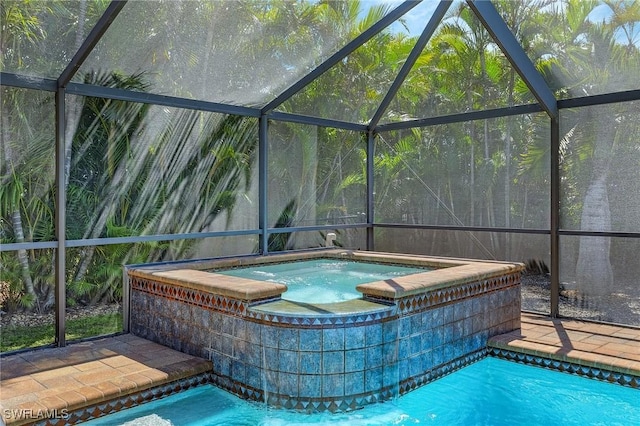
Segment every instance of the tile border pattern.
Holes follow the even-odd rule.
[[[494,357],[527,365],[531,365],[588,378],[633,388],[640,389],[640,377],[632,374],[625,374],[613,371],[586,365],[581,365],[566,361],[555,360],[550,358],[502,349],[501,348],[489,347],[488,354]]]
[[[419,312],[436,307],[452,303],[469,298],[487,294],[515,286],[520,285],[521,276],[520,272],[513,272],[505,275],[489,278],[481,281],[448,287],[410,296],[405,297],[395,300],[398,312],[398,315],[405,315],[409,313]],[[364,295],[365,299],[373,302],[386,303],[384,304],[394,303],[393,299],[369,295]]]
[[[362,325],[369,323],[384,321],[395,317],[424,311],[435,307],[449,304],[472,297],[483,295],[515,286],[520,285],[520,272],[487,279],[481,281],[434,290],[426,293],[406,297],[395,300],[380,297],[365,295],[366,300],[386,305],[390,308],[366,313],[325,315],[313,317],[288,313],[278,314],[250,310],[251,306],[278,300],[280,297],[248,302],[202,291],[150,280],[134,276],[130,277],[131,290],[139,291],[148,294],[208,309],[242,317],[254,322],[274,324],[282,327],[291,326],[303,328],[319,328],[339,326]]]
[[[336,314],[317,316],[301,316],[293,314],[279,314],[263,312],[248,309],[246,317],[247,320],[263,324],[276,325],[280,327],[293,327],[303,329],[317,329],[339,327],[359,326],[382,322],[397,317],[396,306],[389,306],[378,311],[362,313]]]
[[[250,303],[246,301],[236,299],[212,293],[161,282],[150,280],[135,276],[130,276],[129,283],[132,290],[138,291],[155,296],[196,306],[237,316],[245,316],[250,305],[277,300],[279,300],[279,297],[275,298],[261,299]]]
[[[403,395],[422,386],[426,385],[431,382],[453,373],[488,356],[488,350],[484,348],[463,356],[443,365],[438,366],[432,370],[417,376],[405,380],[400,383],[400,390],[399,394]]]
[[[535,366],[637,389],[640,388],[640,376],[618,373],[601,369],[543,357],[490,347],[466,355],[419,376],[404,380],[395,391],[391,386],[383,392],[384,394],[380,401],[386,400],[394,396],[394,391],[402,395],[463,368],[488,356],[522,364]],[[202,373],[198,375],[155,387],[116,399],[73,411],[64,419],[48,419],[34,424],[45,426],[57,426],[84,422],[111,414],[206,384],[219,385],[215,376],[210,373]],[[374,396],[354,397],[352,402],[342,401],[340,406],[332,402],[327,403],[320,400],[292,405],[289,401],[269,400],[270,404],[283,408],[314,412],[321,411],[347,411],[378,401]],[[264,392],[236,383],[238,396],[253,393],[253,399],[257,396],[254,392],[259,393],[262,400]]]
[[[58,426],[76,424],[89,421],[109,414],[113,414],[145,403],[154,401],[192,388],[211,383],[211,373],[207,372],[140,391],[114,399],[96,404],[69,412],[66,418],[48,419],[34,424],[38,426]]]

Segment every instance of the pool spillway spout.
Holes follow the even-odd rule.
[[[334,245],[334,241],[336,238],[336,234],[332,232],[326,234],[325,246],[328,247],[333,247]]]

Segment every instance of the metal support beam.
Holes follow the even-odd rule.
[[[132,91],[130,90],[76,83],[69,83],[66,89],[68,94],[95,97],[141,103],[202,111],[254,117],[258,118],[261,115],[259,109],[198,100],[175,97],[144,92]]]
[[[453,1],[448,0],[446,1],[440,1],[433,14],[399,72],[391,86],[371,120],[369,124],[369,129],[374,130],[379,122],[384,113],[409,73],[431,37],[440,23]]]
[[[399,6],[362,33],[349,43],[295,83],[262,108],[262,113],[265,114],[275,109],[332,67],[341,61],[354,51],[361,46],[414,7],[418,5],[420,1],[411,0],[403,2]]]
[[[339,129],[363,132],[367,132],[367,126],[363,124],[354,123],[331,119],[289,113],[279,112],[273,112],[269,114],[270,119],[277,121],[291,122],[300,124],[335,128]]]
[[[57,88],[57,84],[56,80],[39,78],[11,73],[0,72],[0,82],[2,86],[5,86],[46,91],[54,92]]]
[[[523,49],[520,44],[502,18],[490,0],[467,0],[468,5],[479,19],[510,62],[512,66],[520,76],[547,113],[552,118],[557,118],[558,114],[558,107],[555,97],[545,81]]]
[[[374,250],[375,245],[374,238],[374,229],[373,225],[374,221],[374,177],[375,143],[375,135],[372,131],[366,133],[367,141],[366,170],[366,192],[367,214],[366,245],[367,250]]]
[[[126,4],[126,0],[114,0],[109,5],[78,50],[73,57],[70,62],[60,75],[57,81],[59,87],[65,87],[71,80],[77,71],[86,59],[119,13]]]
[[[551,230],[550,241],[551,282],[550,291],[550,316],[554,318],[559,317],[559,294],[560,290],[559,277],[560,268],[559,267],[560,256],[559,239],[560,215],[560,131],[559,118],[551,119],[551,173],[550,204],[551,213],[550,232]]]
[[[66,201],[65,178],[65,88],[59,88],[55,95],[55,127],[56,131],[55,144],[55,231],[57,243],[55,262],[55,341],[57,346],[61,347],[66,345],[65,333],[66,329],[65,321],[66,303],[66,279],[65,275],[66,261]]]
[[[268,176],[268,160],[267,156],[268,148],[268,119],[266,115],[262,115],[259,119],[259,147],[258,164],[259,186],[258,190],[259,194],[259,227],[261,231],[259,239],[259,252],[264,255],[268,253]]]
[[[640,100],[640,90],[631,90],[627,91],[622,91],[603,94],[568,99],[558,100],[558,109],[569,108],[573,108],[591,106],[625,102],[636,101]]]
[[[538,104],[531,104],[487,110],[475,111],[421,119],[384,124],[377,127],[377,132],[385,132],[395,130],[407,129],[421,127],[426,127],[438,125],[457,123],[479,120],[496,118],[533,113],[543,112],[542,107]]]

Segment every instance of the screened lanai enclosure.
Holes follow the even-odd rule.
[[[126,331],[127,287],[122,277],[124,265],[312,249],[324,246],[328,232],[336,234],[334,245],[353,249],[522,262],[528,266],[523,278],[522,309],[548,315],[640,326],[640,2],[632,0],[410,1],[361,0],[329,1],[283,0],[115,1],[1,0],[1,75],[0,300],[2,312],[2,353]]]

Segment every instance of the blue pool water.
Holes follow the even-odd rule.
[[[319,259],[267,265],[254,265],[247,267],[218,271],[216,273],[256,280],[274,282],[287,285],[288,289],[281,297],[287,300],[306,303],[330,303],[359,298],[361,294],[354,288],[359,284],[390,279],[415,273],[428,271],[430,269],[383,264],[368,263],[327,259]]]
[[[348,426],[383,425],[517,425],[522,426],[549,425],[607,425],[640,425],[640,390],[492,358],[486,358],[407,394],[393,401],[371,405],[356,411],[337,414],[324,413],[312,415],[268,408],[261,404],[244,401],[220,389],[207,385],[87,423],[91,425],[207,426],[220,425],[238,426],[245,425],[281,426],[310,425],[341,425]]]

